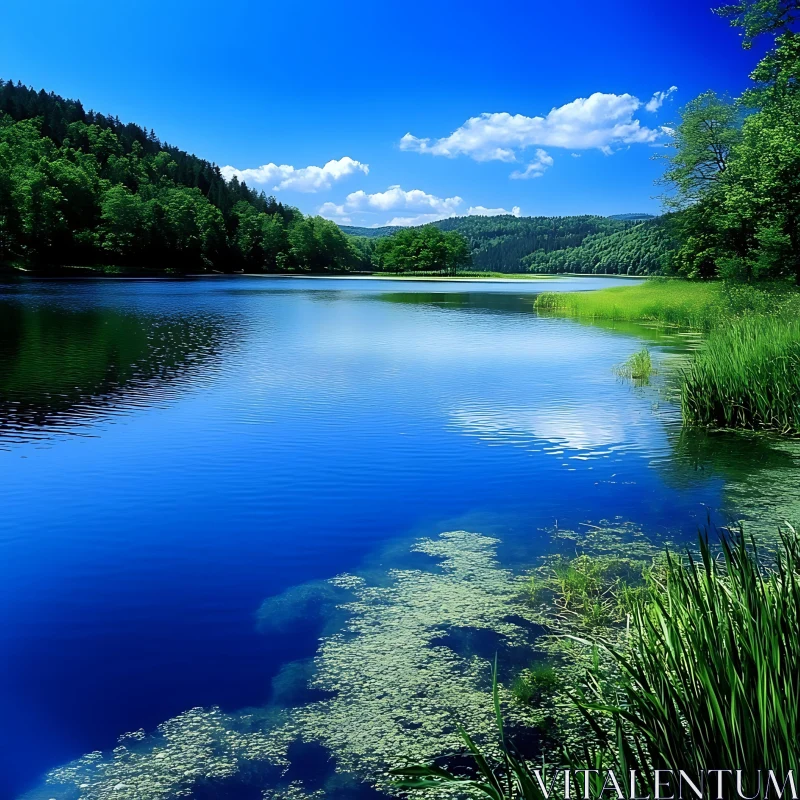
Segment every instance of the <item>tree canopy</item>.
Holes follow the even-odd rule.
[[[161,142],[153,131],[85,110],[79,102],[0,80],[0,262],[20,262],[36,265],[112,264],[178,270],[324,271],[349,269],[361,265],[362,255],[332,221],[307,216],[233,179],[226,182],[217,166]]]
[[[379,269],[392,272],[428,271],[454,273],[470,264],[471,260],[466,239],[457,231],[444,232],[431,224],[417,228],[410,228],[402,230],[389,237],[379,239],[375,247],[373,259]]]
[[[780,31],[773,46],[751,74],[753,86],[733,102],[706,92],[683,109],[673,142],[674,151],[664,180],[674,188],[673,202],[685,209],[678,219],[680,246],[672,260],[672,269],[688,277],[723,277],[735,279],[777,279],[790,276],[800,283],[800,68],[800,36],[789,29],[799,3],[768,0],[726,7],[735,24],[743,26],[750,37],[766,32]]]

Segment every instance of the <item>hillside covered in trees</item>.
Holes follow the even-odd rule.
[[[638,214],[623,214],[612,217],[587,215],[558,217],[472,216],[450,218],[424,226],[461,234],[467,241],[473,270],[511,273],[532,272],[546,273],[569,272],[647,275],[661,272],[675,244],[670,233],[670,218]],[[377,242],[386,237],[394,237],[400,229],[393,227],[368,229],[344,227],[344,231],[357,237],[356,242],[364,260],[372,262],[374,268],[384,268],[375,256]]]
[[[611,233],[598,233],[587,236],[580,245],[549,252],[537,251],[523,258],[520,263],[525,270],[536,273],[566,273],[650,275],[668,271],[670,256],[678,245],[670,229],[670,218],[660,217],[638,223]]]
[[[361,264],[359,252],[335,224],[318,217],[309,217],[233,179],[226,183],[217,166],[160,141],[154,131],[85,109],[79,102],[0,79],[0,262],[29,266],[110,264],[164,270],[326,271],[348,269]]]

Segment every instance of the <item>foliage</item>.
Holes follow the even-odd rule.
[[[468,240],[475,268],[505,272],[525,272],[526,267],[522,260],[534,252],[547,253],[579,245],[591,234],[608,234],[622,230],[635,223],[591,215],[559,217],[518,217],[505,215],[493,217],[471,216],[444,220],[435,224],[443,230],[459,230]]]
[[[725,428],[773,429],[783,433],[800,433],[800,324],[799,320],[770,316],[747,317],[713,331],[702,349],[691,362],[681,386],[681,402],[684,419],[690,423]]]
[[[680,123],[675,127],[670,164],[663,180],[676,191],[671,202],[684,209],[680,219],[679,236],[681,244],[670,264],[671,270],[690,278],[722,277],[740,280],[762,280],[791,276],[800,284],[800,83],[800,36],[790,28],[800,9],[796,0],[746,0],[719,10],[745,31],[745,45],[762,32],[778,32],[775,44],[750,75],[755,85],[733,103],[708,91],[684,107]]]
[[[375,249],[374,259],[378,268],[392,272],[439,271],[452,274],[471,263],[466,240],[458,231],[443,232],[434,226],[427,225],[419,228],[407,228],[391,236],[378,240]]]
[[[796,734],[800,726],[800,711],[795,699],[800,696],[800,581],[800,542],[792,528],[781,535],[781,546],[774,565],[766,567],[753,544],[749,548],[743,535],[721,535],[721,562],[714,554],[706,537],[701,537],[699,562],[689,554],[684,562],[669,555],[664,581],[636,611],[627,649],[611,646],[610,651],[620,671],[611,691],[594,680],[582,705],[601,743],[617,749],[630,766],[702,770],[716,768],[721,764],[746,765],[753,770],[769,768],[782,776],[800,766],[800,749]],[[606,716],[613,719],[618,741],[608,740]]]
[[[20,262],[38,265],[88,264],[147,265],[153,269],[298,270],[320,271],[349,269],[361,264],[362,256],[334,223],[318,218],[308,218],[235,180],[226,182],[216,166],[160,142],[152,131],[83,109],[79,102],[0,80],[0,262]]]
[[[711,91],[707,91],[691,101],[681,111],[681,121],[673,133],[672,143],[675,153],[669,160],[669,166],[661,181],[676,188],[677,195],[672,201],[681,208],[700,198],[724,177],[733,149],[741,140],[741,112],[737,105]]]
[[[743,46],[748,50],[752,45],[753,39],[761,34],[775,32],[791,26],[800,18],[800,0],[742,0],[738,2],[715,9],[715,13],[729,19],[731,26],[743,28]]]
[[[589,235],[579,245],[550,251],[539,250],[521,259],[522,266],[534,273],[574,273],[648,275],[659,274],[677,245],[673,235],[673,215],[637,223],[613,232],[602,232]]]
[[[651,274],[660,270],[664,255],[672,246],[656,220],[652,226],[640,225],[647,215],[629,214],[607,217],[586,215],[580,216],[554,217],[476,216],[456,217],[429,224],[443,231],[457,231],[467,238],[474,268],[478,271],[503,273],[546,272],[604,272],[638,274]],[[404,230],[392,226],[372,229],[342,226],[342,230],[357,237],[360,247],[371,253],[376,241]],[[569,267],[557,258],[562,251],[568,255]],[[583,243],[590,244],[588,255],[580,249]],[[634,232],[631,241],[623,235],[629,231]],[[549,253],[555,256],[552,262],[548,259]]]
[[[636,385],[647,385],[652,377],[655,373],[655,369],[652,362],[650,351],[645,347],[631,355],[624,363],[614,369],[620,377],[631,379]]]

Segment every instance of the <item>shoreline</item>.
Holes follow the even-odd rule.
[[[514,283],[547,282],[567,278],[614,278],[641,281],[653,276],[639,276],[598,273],[587,274],[579,273],[535,274],[529,275],[510,273],[508,277],[488,276],[430,276],[370,274],[307,274],[285,273],[188,273],[183,275],[167,274],[156,275],[99,273],[93,274],[37,274],[32,272],[0,273],[0,282],[22,279],[44,281],[120,280],[131,281],[174,281],[204,279],[255,278],[270,279],[303,279],[348,280],[402,281],[419,282],[463,282]]]

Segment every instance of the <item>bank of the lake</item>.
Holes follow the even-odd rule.
[[[786,434],[800,434],[800,291],[789,283],[751,284],[732,282],[692,282],[681,280],[651,279],[637,286],[609,288],[590,293],[543,293],[536,298],[535,306],[540,313],[563,314],[583,319],[627,320],[699,329],[707,333],[707,339],[681,378],[682,415],[687,423],[724,428],[739,428],[775,431]]]

